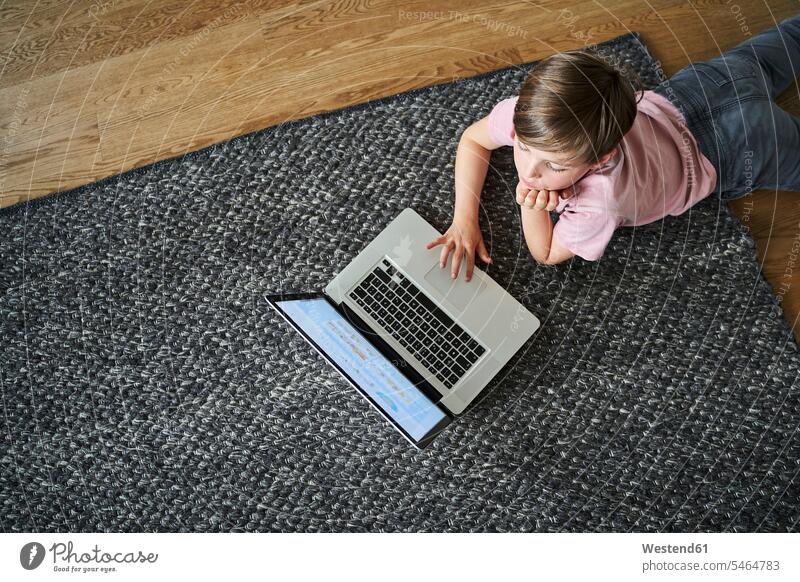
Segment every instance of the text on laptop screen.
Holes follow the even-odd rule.
[[[445,417],[444,413],[388,360],[384,355],[373,346],[324,298],[277,301],[283,311],[364,391],[415,440],[421,439]]]

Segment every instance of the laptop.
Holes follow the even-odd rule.
[[[419,450],[429,445],[479,394],[540,326],[540,320],[476,265],[470,282],[465,281],[466,261],[462,260],[458,277],[451,278],[452,252],[444,268],[439,267],[440,245],[427,250],[426,245],[441,234],[411,208],[403,209],[321,292],[266,295],[267,302],[327,360],[389,423]]]

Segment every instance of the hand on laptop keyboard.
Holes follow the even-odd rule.
[[[442,245],[439,262],[441,269],[446,265],[449,253],[453,251],[453,257],[450,277],[455,278],[459,272],[462,256],[466,258],[466,272],[465,277],[466,281],[470,281],[473,273],[476,253],[486,263],[491,265],[492,261],[485,246],[478,222],[471,220],[456,217],[444,235],[438,237],[426,245],[426,249],[430,249],[440,244]]]

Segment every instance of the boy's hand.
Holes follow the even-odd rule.
[[[491,264],[492,260],[487,252],[479,225],[476,221],[460,219],[456,217],[446,233],[426,244],[426,249],[430,249],[440,244],[443,245],[440,256],[439,264],[442,269],[447,262],[448,254],[453,250],[453,256],[451,272],[451,278],[456,278],[460,268],[462,255],[466,257],[467,264],[465,278],[467,282],[471,280],[474,268],[474,255],[476,251],[485,263]]]
[[[559,204],[560,198],[560,190],[534,190],[527,187],[520,180],[516,188],[516,199],[517,203],[528,208],[534,209],[544,209],[548,211],[555,210]]]

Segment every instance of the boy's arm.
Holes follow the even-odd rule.
[[[474,123],[463,132],[458,145],[455,162],[455,215],[477,222],[481,193],[487,172],[492,150],[502,147],[493,142],[489,136],[487,116]]]
[[[452,251],[452,278],[456,277],[463,259],[466,263],[465,277],[468,282],[471,278],[476,254],[488,264],[492,262],[483,240],[479,225],[480,196],[488,169],[491,151],[500,147],[489,138],[488,116],[468,127],[462,134],[457,149],[455,163],[455,202],[453,224],[445,234],[431,241],[426,246],[427,250],[442,243],[439,260],[442,268]]]
[[[574,253],[557,242],[552,236],[554,226],[548,210],[543,209],[529,208],[525,206],[521,206],[523,230],[528,248],[536,261],[542,264],[551,265],[560,263],[573,257]]]

